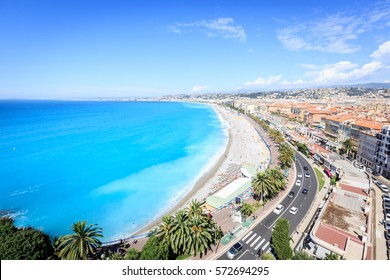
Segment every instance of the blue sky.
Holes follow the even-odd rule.
[[[228,92],[244,89],[248,91],[313,87],[370,82],[390,82],[390,1],[311,1],[307,0],[283,1],[91,1],[30,1],[4,0],[0,5],[0,98],[46,98],[159,96],[166,94]]]

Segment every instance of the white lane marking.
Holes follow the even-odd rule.
[[[262,236],[258,236],[250,246],[251,247],[253,247],[261,237]]]
[[[246,239],[251,235],[253,231],[251,231],[242,239],[242,241],[246,241],[244,240]]]
[[[261,245],[262,244],[266,241],[265,240],[264,238],[255,248],[255,250],[258,250]]]
[[[250,241],[254,239],[257,235],[257,233],[254,233],[254,235],[252,235],[252,237],[247,240],[246,243],[247,244],[249,244]]]
[[[239,259],[246,254],[249,250],[248,248],[246,251],[237,258],[237,261]]]
[[[263,252],[267,247],[268,245],[269,247],[270,242],[267,242],[262,248]]]

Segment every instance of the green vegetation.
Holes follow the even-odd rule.
[[[255,195],[262,201],[266,199],[272,198],[274,196],[280,191],[284,189],[286,183],[284,177],[279,168],[274,169],[269,169],[265,171],[257,173],[256,177],[252,180],[253,190]]]
[[[310,153],[308,147],[307,148],[306,144],[302,143],[298,143],[296,144],[298,151],[299,151],[308,157],[310,156]]]
[[[156,233],[156,237],[160,243],[164,243],[170,251],[171,250],[176,256],[178,255],[189,254],[194,256],[203,254],[210,250],[212,246],[217,244],[223,235],[222,231],[219,226],[215,223],[210,216],[205,213],[202,207],[202,203],[194,199],[188,208],[179,211],[173,216],[165,216],[162,223]],[[164,257],[173,257],[165,251],[165,253]],[[141,260],[144,254],[145,247],[141,254]]]
[[[353,144],[351,140],[352,139],[348,139],[342,143],[343,147],[345,150],[348,156],[349,156],[351,151],[353,148]]]
[[[267,252],[263,254],[262,259],[263,260],[275,260],[275,257],[269,252]]]
[[[185,260],[189,258],[190,257],[192,256],[189,254],[183,254],[185,255],[180,255],[175,259],[178,260]]]
[[[252,205],[248,203],[244,202],[242,203],[244,204],[242,204],[240,209],[242,214],[246,217],[249,217],[254,211],[254,209]]]
[[[274,250],[279,260],[287,260],[292,258],[293,252],[290,246],[290,238],[289,233],[290,227],[289,223],[287,219],[281,218],[282,219],[278,219],[275,225],[274,231],[272,233],[271,243]]]
[[[87,221],[78,221],[72,225],[72,230],[74,233],[63,236],[59,238],[59,243],[58,247],[59,251],[58,258],[69,260],[84,260],[92,257],[96,252],[97,247],[101,246],[101,242],[98,238],[103,237],[102,232],[102,228],[98,227],[94,227],[92,224],[87,226]]]
[[[286,168],[284,167],[290,168],[292,165],[295,159],[295,151],[287,144],[282,144],[279,148],[279,160],[282,166],[282,168]]]
[[[307,253],[303,251],[298,251],[292,258],[292,260],[315,260],[315,258],[314,258]]]
[[[338,258],[340,257],[336,254],[332,252],[328,253],[327,254],[326,252],[325,257],[323,260],[339,260],[342,258]]]
[[[314,168],[314,170],[316,174],[317,180],[318,178],[319,187],[318,191],[321,191],[325,183],[325,178],[322,172],[316,168]]]
[[[130,249],[126,251],[126,253],[124,257],[125,260],[138,260],[140,257],[140,252],[139,252],[135,249],[134,248],[130,248]]]
[[[155,235],[154,235],[149,238],[147,242],[144,246],[140,256],[140,260],[164,260],[175,259],[176,257],[174,253],[172,251],[166,239],[165,241],[161,236],[159,237]]]
[[[19,228],[15,227],[13,219],[6,217],[2,217],[0,220],[0,260],[43,260],[51,258],[53,253],[53,248],[51,244],[50,237],[41,231],[31,227],[23,228]]]
[[[263,203],[259,201],[255,200],[252,205],[254,212],[258,210],[262,205],[263,207]]]

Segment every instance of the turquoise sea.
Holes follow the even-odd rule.
[[[24,226],[30,225],[43,230],[52,236],[70,233],[71,224],[78,220],[87,220],[102,227],[104,234],[104,241],[125,237],[138,230],[164,211],[176,204],[191,188],[195,181],[205,169],[223,150],[227,141],[226,133],[220,120],[214,110],[209,105],[186,103],[128,102],[27,101],[0,101],[0,213],[15,216],[16,224]]]

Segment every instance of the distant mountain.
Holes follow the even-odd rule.
[[[335,86],[333,87],[338,87],[355,88],[377,88],[375,89],[382,88],[386,88],[386,89],[390,88],[390,83],[366,83],[362,84],[348,85],[339,86]]]

